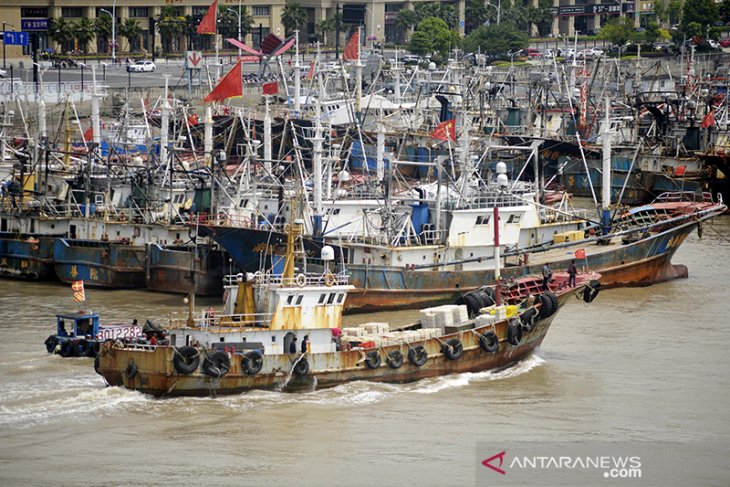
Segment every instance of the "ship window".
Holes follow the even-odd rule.
[[[276,342],[276,336],[272,335],[271,338],[271,342],[274,343]]]
[[[318,304],[323,304],[326,298],[326,294],[321,294],[319,299]]]
[[[296,305],[301,305],[303,299],[303,295],[301,294],[300,294],[297,296]]]
[[[488,215],[478,215],[476,221],[476,225],[486,225],[488,224],[490,220],[490,216]]]
[[[338,293],[337,303],[340,304],[342,303],[344,298],[344,294],[340,293],[339,295]]]
[[[334,293],[330,293],[329,296],[327,303],[329,305],[333,304],[336,294]]]
[[[226,341],[225,340],[225,337],[220,337],[219,341],[222,342]]]
[[[507,222],[508,223],[519,223],[521,216],[522,215],[516,214],[511,214]]]
[[[290,294],[287,298],[287,304],[290,305],[291,305],[294,297],[294,295]]]

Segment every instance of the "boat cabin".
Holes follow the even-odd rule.
[[[87,336],[96,337],[99,332],[99,315],[95,313],[86,313],[81,312],[77,313],[71,313],[57,314],[57,335],[61,337],[83,337]]]

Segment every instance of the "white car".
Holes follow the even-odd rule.
[[[7,77],[7,71],[3,69],[0,69],[0,78],[4,78]]]
[[[142,61],[137,61],[127,66],[127,72],[153,72],[157,69],[155,65],[152,61],[146,60]]]

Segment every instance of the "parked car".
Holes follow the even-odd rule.
[[[152,61],[146,60],[141,61],[137,61],[127,66],[127,72],[153,72],[157,69],[155,65]]]
[[[711,39],[707,39],[707,42],[712,49],[719,49],[721,48],[721,44],[716,41],[717,40]]]
[[[0,78],[4,78],[7,77],[8,74],[6,70],[2,69],[0,69]]]
[[[730,47],[730,37],[726,38],[724,38],[719,41],[720,46],[724,48]]]

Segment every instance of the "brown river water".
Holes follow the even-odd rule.
[[[404,385],[351,383],[333,389],[299,394],[255,392],[230,397],[158,399],[108,386],[94,373],[91,359],[65,359],[47,354],[42,341],[55,329],[54,313],[74,309],[71,290],[65,285],[0,280],[0,486],[256,485],[499,485],[485,481],[481,460],[494,453],[495,442],[677,442],[683,445],[716,444],[704,457],[712,465],[677,485],[730,486],[730,372],[730,217],[722,217],[705,226],[702,240],[693,232],[673,260],[689,266],[689,278],[645,288],[603,291],[590,307],[572,299],[556,318],[538,354],[505,371],[456,375]],[[183,310],[182,297],[141,291],[101,291],[87,290],[90,308],[100,313],[103,321],[141,320]],[[665,479],[645,477],[633,485],[668,485],[700,459],[689,454],[682,465],[668,464]],[[348,324],[370,321],[406,322],[418,315],[411,311],[345,317]]]

